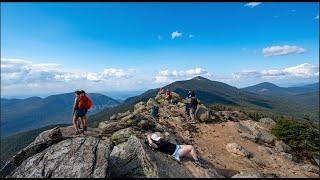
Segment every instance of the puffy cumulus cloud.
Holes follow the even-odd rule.
[[[171,33],[171,38],[174,39],[182,36],[182,33],[178,32],[179,31],[175,31]]]
[[[50,81],[55,80],[55,75],[58,74],[62,74],[62,73],[60,65],[51,63],[45,64],[35,64],[30,61],[28,61],[20,59],[12,59],[2,58],[1,61],[1,76],[2,82],[4,85],[21,83],[30,83],[35,82]]]
[[[248,3],[247,3],[243,6],[251,7],[252,8],[261,4],[261,2],[250,2]]]
[[[101,72],[96,72],[74,71],[75,70],[68,71],[63,69],[61,65],[52,63],[41,63],[37,64],[30,61],[23,60],[19,59],[13,59],[1,58],[1,79],[3,85],[28,84],[40,84],[49,82],[51,83],[60,82],[83,81],[105,81],[112,78],[118,79],[123,78],[127,78],[131,77],[131,74],[135,72],[132,68],[127,70],[111,68],[105,69]]]
[[[165,70],[159,71],[159,73],[155,76],[154,81],[156,83],[168,83],[179,80],[184,80],[192,78],[196,76],[198,76],[211,77],[212,75],[204,69],[200,68],[194,68],[196,69],[183,70],[177,71],[179,70],[168,71],[170,70]]]
[[[78,71],[79,72],[68,72],[64,71],[66,72],[57,73],[54,75],[54,79],[55,81],[64,82],[78,81],[83,80],[90,80],[88,79],[87,78],[87,73]]]
[[[258,77],[260,76],[259,72],[258,72],[254,70],[242,70],[244,71],[234,73],[233,72],[232,77],[236,79],[254,77]]]
[[[285,68],[283,71],[288,74],[299,77],[307,77],[305,78],[319,76],[319,66],[315,66],[308,63],[304,63],[293,67]]]
[[[262,48],[262,52],[265,57],[274,56],[279,56],[291,54],[297,54],[304,53],[305,51],[305,49],[297,46],[293,46],[286,45],[282,46],[273,46],[267,47],[263,49]]]
[[[88,73],[87,75],[87,79],[93,81],[104,81],[105,79],[114,78],[128,78],[132,76],[132,75],[135,71],[134,69],[130,69],[126,71],[122,69],[108,68],[109,69],[104,69],[103,72],[93,73]]]
[[[268,69],[270,70],[266,70],[260,71],[262,72],[258,74],[262,75],[262,77],[272,77],[283,76],[287,75],[285,71],[276,69]]]
[[[319,15],[318,13],[315,17],[315,19],[319,19]]]
[[[244,78],[261,78],[265,79],[274,78],[280,79],[291,78],[318,78],[319,76],[319,66],[316,66],[308,63],[304,63],[299,65],[282,69],[271,69],[259,71],[251,70],[253,71],[244,71],[238,72],[233,74],[233,77],[237,79]]]

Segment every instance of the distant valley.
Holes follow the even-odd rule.
[[[24,99],[7,99],[1,98],[1,136],[5,136],[19,132],[34,129],[52,124],[71,123],[72,111],[72,106],[74,102],[74,93],[67,93],[65,94],[61,94],[49,96],[45,98],[36,97],[32,97]],[[107,107],[113,107],[121,104],[116,100],[104,95],[96,93],[93,93],[88,95],[92,100],[94,104],[89,114],[93,114]]]

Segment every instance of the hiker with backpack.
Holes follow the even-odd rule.
[[[75,94],[75,98],[73,108],[72,120],[73,126],[76,132],[77,135],[80,127],[80,125],[78,119],[78,118],[75,113],[76,113],[77,109],[78,104],[77,106],[78,99],[80,95],[80,91],[78,90],[77,90],[73,93]]]
[[[147,135],[147,139],[146,143],[154,150],[156,150],[172,156],[176,161],[180,162],[180,158],[187,156],[193,158],[195,164],[201,166],[203,166],[202,162],[201,162],[195,149],[192,145],[183,145],[173,144],[167,141],[162,138],[156,133],[148,133]]]
[[[190,99],[190,103],[188,104],[186,104],[186,109],[187,115],[191,117],[192,123],[196,123],[195,118],[196,120],[195,115],[197,109],[198,103],[197,97],[196,99],[195,92],[190,90],[189,89],[187,100],[188,98]]]
[[[85,104],[86,104],[85,109],[85,113],[83,117],[84,118],[81,118],[82,123],[83,127],[83,131],[87,131],[87,115],[88,109],[90,109],[92,105],[92,101],[91,100],[86,94],[84,90],[81,90],[80,93],[80,98],[83,97],[87,100],[84,101],[86,101]]]
[[[87,97],[85,91],[82,90],[77,92],[80,94],[76,97],[74,106],[73,111],[74,112],[73,119],[73,123],[76,131],[76,135],[80,134],[81,132],[78,130],[80,130],[80,126],[78,122],[78,119],[80,119],[80,124],[82,125],[82,133],[84,133],[84,131],[87,131],[87,119],[86,115],[88,111],[92,106],[92,102],[90,98]]]

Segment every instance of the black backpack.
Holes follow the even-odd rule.
[[[199,102],[198,102],[197,98],[193,97],[192,99],[191,97],[191,103],[190,103],[192,107],[194,107],[196,109]]]
[[[153,106],[151,109],[151,116],[155,117],[158,116],[159,111],[159,107],[157,106]]]

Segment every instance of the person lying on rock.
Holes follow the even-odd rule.
[[[176,160],[179,162],[180,162],[180,158],[185,157],[183,156],[188,156],[194,159],[194,164],[199,166],[203,166],[203,165],[200,161],[200,157],[199,159],[195,149],[192,145],[183,145],[173,144],[169,142],[168,142],[159,136],[155,133],[148,133],[147,135],[147,139],[150,147],[154,150],[156,150],[170,155]]]

